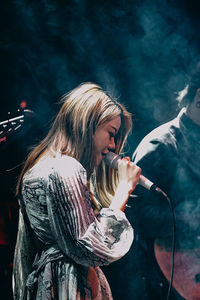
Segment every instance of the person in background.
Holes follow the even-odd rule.
[[[175,119],[158,127],[148,134],[140,143],[134,153],[132,158],[135,163],[142,168],[142,174],[153,182],[167,194],[171,201],[174,208],[176,223],[176,243],[173,288],[170,299],[179,299],[196,300],[200,299],[200,65],[198,65],[192,73],[185,88],[179,94],[177,99],[183,107]],[[146,190],[138,185],[134,192],[138,196],[132,206],[131,212],[133,216],[132,224],[135,230],[135,240],[131,259],[135,261],[131,276],[129,278],[136,299],[149,300],[160,300],[166,299],[170,279],[173,229],[172,214],[167,199],[161,195]]]
[[[14,299],[67,300],[90,299],[101,300],[112,299],[109,285],[99,266],[107,265],[119,259],[127,253],[133,241],[133,230],[123,211],[129,196],[137,184],[141,172],[140,168],[125,158],[119,163],[117,172],[108,168],[103,159],[110,150],[121,153],[132,124],[131,116],[127,111],[124,106],[107,95],[100,86],[92,83],[84,83],[79,86],[63,97],[63,104],[46,138],[37,146],[32,151],[26,161],[18,182],[17,191],[20,205],[19,226],[14,258],[13,281],[13,287]]]

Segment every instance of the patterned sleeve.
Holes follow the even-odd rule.
[[[107,208],[102,209],[96,218],[92,208],[87,185],[86,173],[82,166],[72,158],[66,167],[62,166],[53,171],[49,176],[47,188],[47,202],[49,218],[52,232],[58,246],[65,254],[79,264],[90,266],[105,265],[119,259],[127,253],[133,241],[133,229],[122,211],[117,211]]]

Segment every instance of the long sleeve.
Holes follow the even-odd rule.
[[[59,248],[66,255],[72,259],[77,263],[87,266],[91,266],[104,265],[112,262],[120,258],[128,252],[133,240],[133,229],[126,218],[124,213],[120,211],[115,211],[108,208],[102,209],[97,217],[94,215],[87,187],[87,182],[86,173],[82,166],[75,160],[71,158],[66,160],[62,160],[61,164],[54,169],[48,177],[47,192],[47,202],[48,214],[51,228],[54,239]]]
[[[25,175],[23,179],[21,200],[26,213],[31,235],[37,242],[41,242],[41,248],[34,251],[34,245],[33,240],[26,246],[25,223],[20,222],[24,220],[21,215],[15,255],[14,288],[15,299],[32,299],[37,292],[37,299],[54,299],[56,293],[57,299],[112,299],[110,288],[104,275],[98,266],[105,265],[121,258],[129,249],[133,240],[133,230],[125,215],[122,211],[103,208],[96,217],[94,213],[87,185],[87,178],[86,171],[78,161],[70,157],[60,155],[55,157],[49,156],[44,157],[31,168]],[[21,272],[17,272],[21,266],[24,268]],[[21,251],[23,246],[25,252]]]
[[[13,289],[13,295],[14,299],[18,300],[23,298],[23,294],[28,274],[31,272],[33,262],[36,252],[32,238],[29,233],[27,226],[28,225],[24,222],[24,218],[22,214],[21,210],[19,210],[19,218],[18,231],[16,244],[14,256],[13,275],[12,281]]]

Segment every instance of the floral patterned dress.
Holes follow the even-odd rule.
[[[106,265],[119,259],[127,253],[133,241],[133,229],[122,211],[103,208],[98,215],[95,215],[87,187],[87,177],[85,169],[77,160],[68,156],[59,156],[53,157],[46,156],[39,160],[24,176],[22,188],[22,196],[20,200],[20,209],[18,233],[14,259],[13,280],[13,291],[15,300],[54,300],[78,300],[88,299],[103,300],[112,299],[111,292],[107,281],[99,266]]]

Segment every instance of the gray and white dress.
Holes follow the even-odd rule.
[[[119,259],[127,253],[133,241],[133,229],[122,211],[103,208],[98,215],[95,215],[87,186],[87,177],[85,169],[78,161],[71,157],[59,155],[55,157],[46,156],[39,160],[25,175],[23,181],[18,233],[14,259],[13,282],[14,300],[22,300],[54,300],[77,300],[88,299],[103,300],[112,299],[111,292],[107,281],[99,266],[106,265]],[[39,240],[40,247],[36,245]]]

